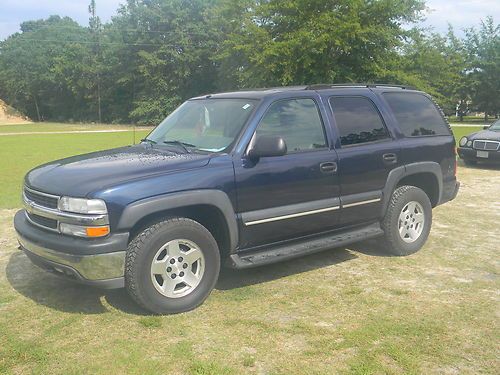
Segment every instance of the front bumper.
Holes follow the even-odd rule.
[[[42,268],[57,274],[85,284],[106,288],[119,288],[124,286],[124,274],[125,252],[128,240],[128,233],[114,234],[102,239],[85,239],[75,238],[56,233],[51,233],[33,226],[26,218],[24,210],[20,210],[15,214],[14,223],[21,249],[25,252],[33,263]]]
[[[482,150],[477,150],[472,148],[462,147],[458,147],[457,150],[459,157],[464,160],[482,161],[489,162],[487,161],[494,162],[500,162],[500,151],[488,151],[488,156],[487,158],[477,157],[477,152]]]

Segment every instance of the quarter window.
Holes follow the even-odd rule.
[[[327,147],[322,121],[315,102],[311,99],[290,99],[288,100],[281,100],[272,104],[264,116],[256,131],[256,135],[270,135],[282,137],[285,141],[287,146],[288,152],[297,152]]]
[[[421,94],[415,93],[384,93],[383,96],[388,103],[398,122],[400,129],[405,136],[418,136],[441,135],[450,135],[449,129],[442,116],[439,112],[435,104],[427,97]]]
[[[390,138],[390,137],[378,111],[369,99],[361,97],[331,97],[330,102],[340,136],[342,146],[352,145],[378,141]]]

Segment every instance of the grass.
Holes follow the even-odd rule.
[[[452,125],[452,130],[456,141],[458,146],[459,139],[465,136],[475,132],[482,130],[482,128],[474,126],[461,127],[453,126]]]
[[[431,236],[422,251],[410,257],[385,257],[372,242],[336,249],[271,266],[237,272],[224,269],[214,292],[202,306],[191,312],[172,316],[151,316],[134,304],[123,290],[106,291],[72,284],[38,269],[18,250],[12,222],[14,207],[19,207],[20,177],[32,166],[61,156],[130,143],[131,133],[85,134],[0,137],[0,163],[2,202],[0,221],[0,374],[159,374],[217,375],[222,374],[439,374],[444,373],[495,374],[500,371],[499,325],[498,321],[499,297],[498,235],[490,225],[500,220],[498,202],[499,170],[491,168],[467,168],[460,164],[458,173],[463,186],[455,201],[435,209]],[[5,184],[4,176],[12,182]]]
[[[484,122],[484,117],[468,116],[464,116],[462,121],[456,116],[449,116],[447,120],[451,123],[456,123],[461,124],[459,123],[471,124],[475,124],[488,125],[492,123],[496,120],[494,117],[489,116],[488,121]]]
[[[39,131],[44,132],[86,130],[116,129],[115,125],[96,125],[86,124],[82,125],[47,123],[42,124],[8,125],[0,125],[0,170],[2,174],[0,181],[0,208],[13,208],[20,205],[20,193],[23,176],[32,168],[46,162],[74,155],[131,144],[133,143],[133,131],[114,133],[53,134],[45,134],[14,136],[1,136],[2,133],[10,133]],[[453,131],[458,142],[462,136],[480,130],[476,127],[453,127]],[[136,132],[136,140],[145,136],[150,130],[139,130],[145,128],[140,128]],[[12,129],[10,132],[5,129]]]
[[[2,177],[0,181],[0,208],[12,208],[20,205],[20,194],[23,176],[31,169],[43,163],[73,155],[127,145],[133,143],[133,131],[114,133],[56,134],[10,136],[0,136],[0,169]],[[136,140],[146,135],[149,131],[136,131]]]
[[[132,125],[99,124],[76,124],[54,123],[27,123],[25,124],[0,124],[0,134],[11,133],[43,132],[79,131],[100,130],[134,130]],[[147,129],[147,127],[137,127],[137,129],[142,130]]]

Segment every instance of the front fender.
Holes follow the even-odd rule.
[[[117,226],[118,231],[127,231],[134,227],[141,219],[149,215],[172,209],[192,206],[197,205],[206,205],[215,207],[222,213],[225,218],[229,231],[231,250],[235,249],[238,244],[238,229],[235,212],[229,198],[224,192],[217,190],[203,189],[205,190],[197,190],[187,191],[156,196],[137,201],[127,206],[123,211]]]

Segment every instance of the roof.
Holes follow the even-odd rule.
[[[411,91],[416,90],[414,87],[402,85],[359,83],[345,83],[341,84],[315,84],[311,85],[289,86],[267,88],[245,89],[245,90],[211,94],[199,96],[191,99],[220,98],[234,98],[257,99],[261,99],[264,97],[282,92],[291,91],[316,91],[340,89],[386,89],[407,90]]]

